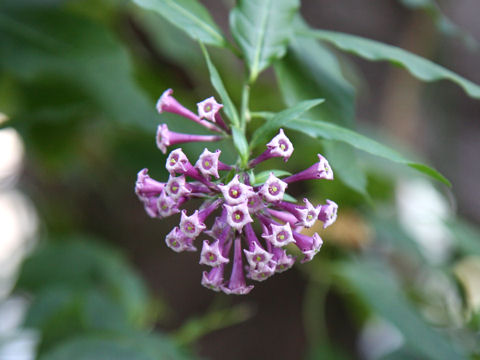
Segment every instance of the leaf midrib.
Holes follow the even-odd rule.
[[[255,53],[252,65],[251,74],[251,80],[255,79],[258,73],[258,68],[260,60],[260,57],[263,46],[265,39],[266,30],[268,23],[268,10],[271,5],[271,0],[267,0],[265,3],[264,10],[262,14],[262,18],[260,26],[261,31],[259,37],[258,45],[255,50]]]
[[[219,35],[217,31],[208,24],[203,21],[187,10],[176,3],[175,1],[171,0],[166,0],[168,1],[167,5],[169,5],[183,14],[194,22],[198,24],[199,26],[212,35],[223,43],[224,42],[224,38],[220,35]]]

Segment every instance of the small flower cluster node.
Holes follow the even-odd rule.
[[[246,277],[254,281],[263,281],[276,273],[284,272],[294,265],[295,257],[287,253],[287,246],[295,245],[303,254],[302,262],[310,261],[321,248],[323,242],[319,235],[308,236],[302,233],[302,229],[312,227],[318,219],[322,221],[324,229],[334,223],[337,215],[337,204],[329,199],[323,204],[315,206],[307,199],[303,199],[303,204],[292,203],[284,200],[286,190],[291,183],[304,180],[320,179],[333,180],[333,173],[326,159],[318,153],[318,162],[299,173],[280,179],[272,172],[263,184],[252,184],[253,180],[246,171],[273,157],[281,157],[287,162],[293,152],[293,145],[281,128],[279,132],[267,145],[264,152],[248,163],[248,169],[240,169],[220,162],[221,150],[213,152],[205,149],[193,166],[180,147],[171,151],[166,162],[166,168],[170,174],[168,181],[164,183],[151,179],[146,168],[138,172],[135,190],[150,217],[163,218],[180,213],[180,222],[165,238],[166,245],[176,252],[197,250],[194,242],[201,243],[200,263],[212,268],[203,273],[201,284],[208,288],[230,294],[248,294],[254,285],[247,285]],[[198,103],[198,115],[183,107],[172,95],[172,89],[163,92],[157,104],[157,111],[174,113],[193,121],[220,135],[196,135],[182,134],[169,131],[166,124],[159,125],[156,138],[158,148],[165,154],[168,147],[182,143],[202,141],[209,142],[221,140],[231,132],[219,113],[223,106],[212,97]],[[193,198],[204,199],[203,204],[190,215],[180,207]],[[207,230],[206,220],[212,221],[212,226]],[[230,277],[225,276],[230,269]],[[206,235],[211,239],[202,239]]]

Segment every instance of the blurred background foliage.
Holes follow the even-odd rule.
[[[405,72],[382,63],[367,63],[342,54],[309,38],[298,37],[291,43],[286,56],[260,77],[251,94],[251,110],[279,111],[302,100],[325,97],[326,103],[309,112],[309,117],[354,128],[417,158],[427,159],[454,183],[451,189],[433,182],[413,170],[375,158],[336,141],[318,141],[294,131],[287,132],[297,150],[287,169],[292,173],[310,165],[316,152],[326,152],[338,180],[327,184],[310,183],[292,189],[294,195],[308,194],[319,202],[331,197],[341,206],[337,223],[326,231],[319,231],[326,243],[315,260],[258,285],[248,297],[235,297],[212,293],[200,285],[201,269],[196,254],[175,255],[164,246],[164,236],[175,223],[175,218],[160,222],[147,218],[133,191],[137,170],[147,166],[154,177],[165,181],[164,156],[155,148],[154,133],[160,120],[176,131],[201,133],[201,129],[177,117],[155,114],[154,101],[169,86],[188,108],[214,93],[199,45],[159,16],[127,1],[99,0],[4,0],[0,2],[0,157],[5,165],[16,156],[5,147],[15,138],[23,158],[0,172],[0,285],[0,359],[258,359],[447,359],[480,358],[480,230],[480,196],[478,190],[480,141],[479,102],[469,98],[457,87],[443,82],[426,86]],[[394,44],[432,59],[478,83],[479,3],[472,1],[434,3],[428,0],[348,1],[303,1],[301,12],[311,26],[357,34]],[[243,65],[226,50],[210,48],[212,57],[235,104],[239,106]],[[203,1],[225,33],[232,1]],[[232,144],[220,143],[225,163],[234,161]],[[203,145],[184,145],[187,155],[195,156]],[[262,123],[254,119],[249,134]]]

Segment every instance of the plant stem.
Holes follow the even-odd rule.
[[[242,94],[241,112],[240,127],[244,135],[246,131],[246,123],[250,121],[249,102],[250,91],[250,87],[247,81],[244,84]]]

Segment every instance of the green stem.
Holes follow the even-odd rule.
[[[241,113],[240,126],[241,130],[245,135],[246,129],[246,123],[250,121],[249,102],[250,91],[250,87],[248,83],[246,82],[244,83],[242,94]]]

